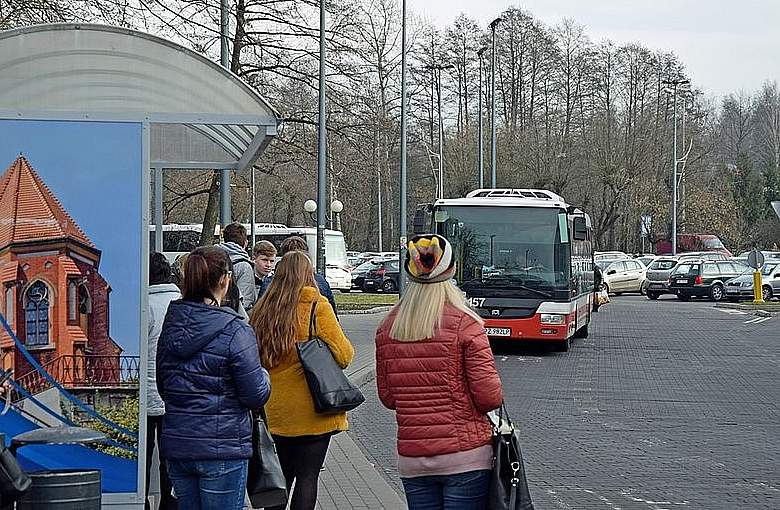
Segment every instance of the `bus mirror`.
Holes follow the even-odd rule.
[[[582,241],[587,240],[587,226],[585,218],[586,217],[578,216],[574,218],[573,227],[574,227],[573,240]]]

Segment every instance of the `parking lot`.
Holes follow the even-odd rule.
[[[553,353],[536,347],[500,347],[495,359],[502,378],[507,405],[522,433],[530,486],[537,509],[780,509],[780,411],[777,396],[780,390],[780,317],[758,317],[746,312],[717,308],[709,301],[681,302],[668,294],[653,302],[643,296],[617,296],[596,315],[589,339],[577,340],[569,353]],[[395,426],[392,414],[380,406],[372,383],[365,387],[367,402],[352,413],[352,436],[396,490],[401,490],[395,467]]]

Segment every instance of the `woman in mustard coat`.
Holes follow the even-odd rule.
[[[310,316],[314,306],[316,329],[314,333],[328,345],[336,362],[345,369],[354,357],[354,349],[342,330],[327,299],[319,293],[314,277],[313,267],[307,255],[298,250],[286,253],[276,267],[274,277],[268,289],[253,308],[250,322],[256,333],[263,366],[269,370],[271,385],[271,396],[265,407],[268,428],[274,438],[288,489],[296,482],[290,505],[290,510],[313,510],[316,504],[318,479],[332,435],[348,429],[347,414],[316,414],[313,402],[296,349],[296,342],[308,341]]]

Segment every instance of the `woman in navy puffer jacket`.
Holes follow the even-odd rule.
[[[255,334],[251,327],[229,308],[219,306],[225,297],[231,277],[227,252],[217,247],[196,248],[186,259],[182,289],[183,299],[170,303],[159,341],[157,355],[157,385],[165,404],[161,449],[179,504],[179,509],[237,510],[243,508],[248,465],[252,452],[252,421],[250,411],[262,408],[270,395],[269,375],[261,365]]]

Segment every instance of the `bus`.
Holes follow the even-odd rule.
[[[547,342],[560,351],[568,351],[573,338],[583,338],[588,336],[593,304],[594,271],[591,219],[585,212],[566,203],[563,198],[550,191],[534,189],[478,189],[461,198],[441,199],[425,208],[423,220],[415,219],[415,231],[426,224],[451,242],[457,267],[455,275],[456,283],[465,294],[469,303],[484,320],[489,338]]]
[[[331,288],[346,292],[350,292],[352,285],[352,281],[343,233],[339,231],[325,229],[326,278]],[[202,230],[202,224],[164,224],[163,229],[163,253],[172,264],[181,256],[198,247]],[[306,240],[312,262],[316,267],[316,227],[288,227],[282,224],[260,223],[255,223],[255,242],[266,240],[273,243],[278,252],[284,239],[293,236],[300,236]],[[156,225],[150,225],[150,250],[155,248]],[[220,228],[217,224],[214,232],[213,243],[220,243]],[[249,237],[251,233],[251,224],[244,224]],[[251,246],[248,246],[248,254],[251,254]]]

